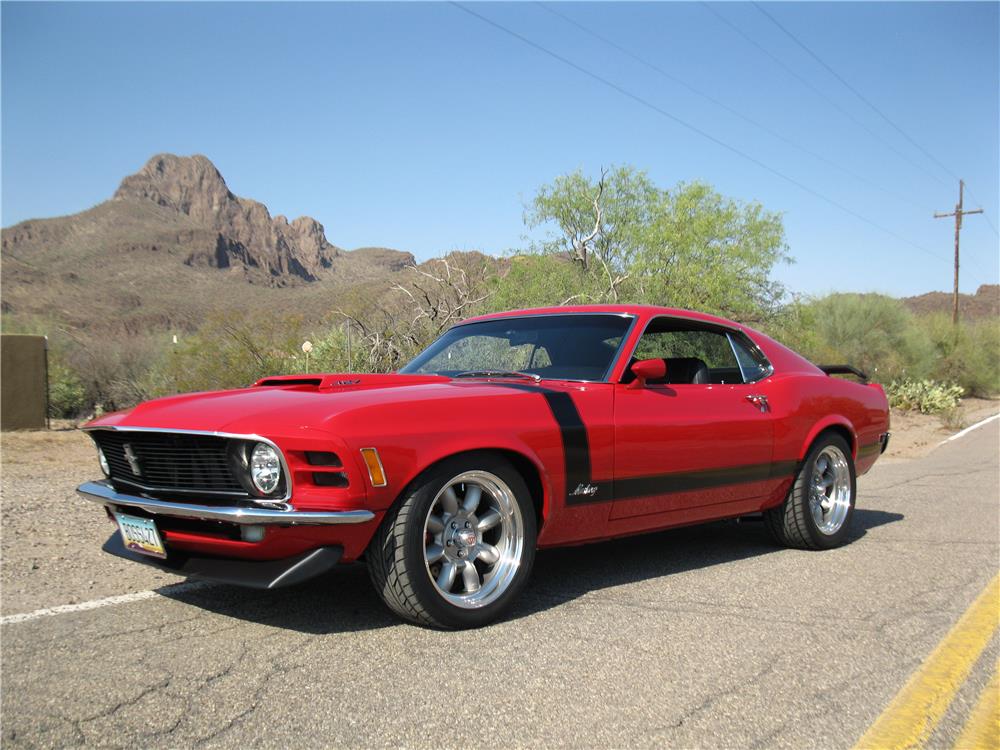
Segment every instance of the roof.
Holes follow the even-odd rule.
[[[634,315],[644,319],[660,316],[671,316],[708,322],[742,329],[743,326],[733,321],[716,316],[691,310],[651,305],[615,305],[603,304],[596,305],[559,306],[513,310],[488,314],[466,319],[462,323],[467,323],[507,317],[519,317],[531,315],[591,313]]]

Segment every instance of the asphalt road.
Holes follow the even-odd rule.
[[[918,460],[882,462],[860,481],[854,540],[830,553],[776,549],[758,523],[719,524],[540,554],[528,592],[509,620],[475,632],[438,632],[398,623],[379,603],[362,568],[350,567],[292,590],[262,593],[215,585],[164,590],[145,599],[2,624],[2,738],[4,747],[137,746],[149,747],[434,746],[796,747],[849,748],[857,741],[1000,568],[999,470],[1000,422],[994,421]],[[995,666],[1000,646],[995,633],[928,745],[949,748]],[[78,543],[97,546],[104,540],[85,538]]]

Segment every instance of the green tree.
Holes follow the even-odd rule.
[[[491,309],[500,310],[542,306],[554,306],[591,301],[602,297],[602,291],[597,274],[589,273],[579,264],[562,255],[527,254],[513,256],[505,268],[490,280],[495,291],[489,300]]]
[[[576,302],[638,302],[693,308],[753,322],[768,319],[775,313],[785,289],[770,278],[775,265],[789,260],[781,217],[755,203],[747,204],[723,197],[704,183],[681,184],[670,190],[658,188],[645,173],[627,166],[605,171],[595,180],[577,171],[540,188],[524,214],[528,228],[549,227],[548,237],[532,245],[530,251],[569,260],[580,272],[576,276],[554,264],[512,265],[496,296],[530,305]],[[526,273],[533,268],[556,276],[543,282],[527,280]]]

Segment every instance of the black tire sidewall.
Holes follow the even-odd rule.
[[[469,628],[482,626],[498,619],[517,597],[527,582],[534,559],[537,534],[535,510],[528,488],[523,478],[510,462],[497,454],[479,453],[460,456],[444,461],[425,472],[413,484],[406,501],[411,504],[402,539],[403,559],[414,593],[431,618],[437,623],[448,628]],[[446,482],[464,472],[473,470],[486,471],[500,478],[511,488],[521,513],[524,532],[524,543],[522,557],[518,570],[506,591],[496,600],[480,608],[466,609],[454,605],[444,599],[430,578],[424,561],[424,524],[433,501]]]
[[[798,501],[803,503],[808,534],[817,548],[828,549],[843,545],[848,539],[851,532],[850,528],[854,513],[857,494],[857,481],[855,465],[850,447],[840,435],[828,434],[821,437],[812,447],[797,479],[795,489]],[[841,450],[846,458],[850,475],[850,509],[839,530],[833,534],[826,534],[820,531],[813,517],[809,504],[809,489],[816,462],[822,450],[831,445]]]

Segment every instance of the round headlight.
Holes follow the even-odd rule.
[[[272,493],[278,486],[281,479],[281,463],[277,451],[271,446],[258,442],[254,447],[251,455],[250,468],[250,473],[253,484],[260,492],[266,495]]]
[[[100,447],[98,447],[97,451],[100,467],[105,476],[110,477],[110,467],[107,460],[105,455]]]

